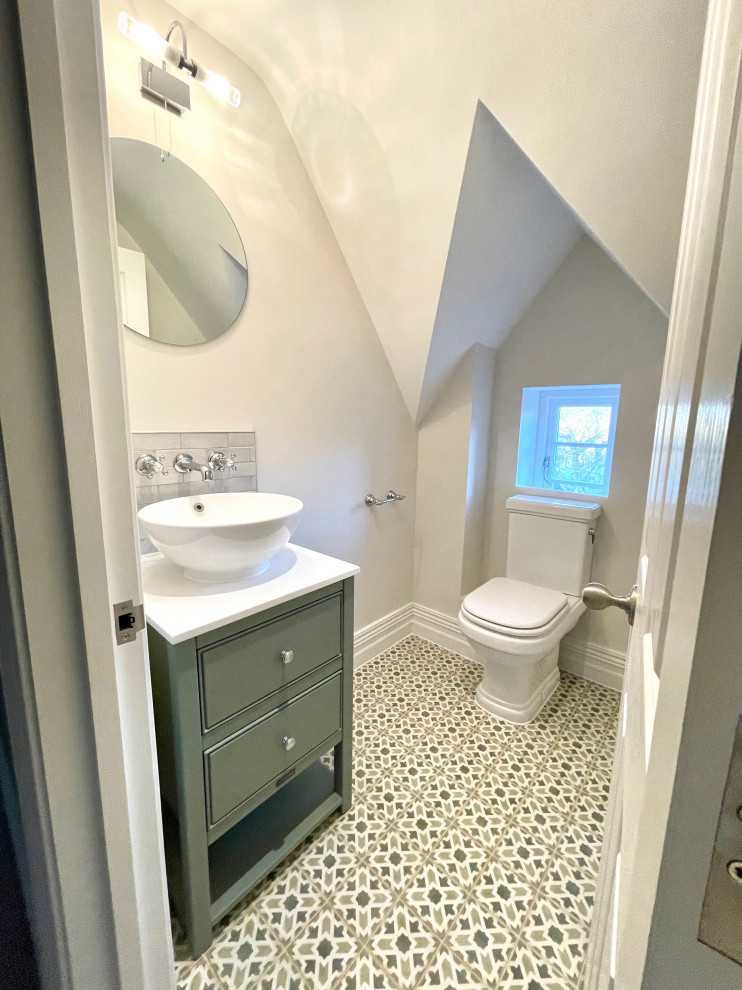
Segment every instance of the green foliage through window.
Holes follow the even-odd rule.
[[[620,389],[618,385],[603,386],[588,386],[529,388],[523,390],[517,481],[518,486],[582,494],[608,495]]]

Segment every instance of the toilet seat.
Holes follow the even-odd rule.
[[[472,624],[505,636],[519,639],[545,636],[556,626],[560,625],[570,606],[570,598],[561,592],[517,580],[501,577],[490,580],[467,596],[461,606],[462,613]]]

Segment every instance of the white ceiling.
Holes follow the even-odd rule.
[[[706,0],[625,0],[621,3],[582,0],[348,0],[176,0],[179,8],[254,68],[269,87],[291,131],[382,342],[412,416],[417,415],[477,102],[481,100],[601,243],[659,305],[669,307],[679,234],[706,9]]]

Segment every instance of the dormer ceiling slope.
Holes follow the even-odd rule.
[[[643,290],[666,312],[669,308],[679,238],[707,4],[704,0],[638,0],[597,4],[592,0],[471,0],[463,5],[442,0],[351,0],[239,0],[177,0],[180,10],[236,53],[264,79],[286,120],[381,340],[412,417],[418,418],[431,399],[448,362],[438,352],[434,332],[474,121],[480,101],[575,214]],[[541,254],[535,252],[532,285],[502,307],[518,309],[567,247],[566,227]]]

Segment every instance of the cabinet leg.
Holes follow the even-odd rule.
[[[212,941],[212,928],[209,914],[207,913],[205,917],[200,917],[192,919],[191,928],[188,934],[189,947],[190,947],[192,958],[196,959],[205,953],[211,945]]]
[[[342,796],[341,813],[348,811],[352,803],[352,740],[347,738],[334,747],[334,772],[335,790]]]
[[[182,835],[181,852],[185,866],[183,874],[185,916],[182,920],[185,927],[192,958],[196,959],[208,950],[212,942],[212,931],[210,907],[210,887],[205,840],[197,843],[189,841],[189,837]]]

